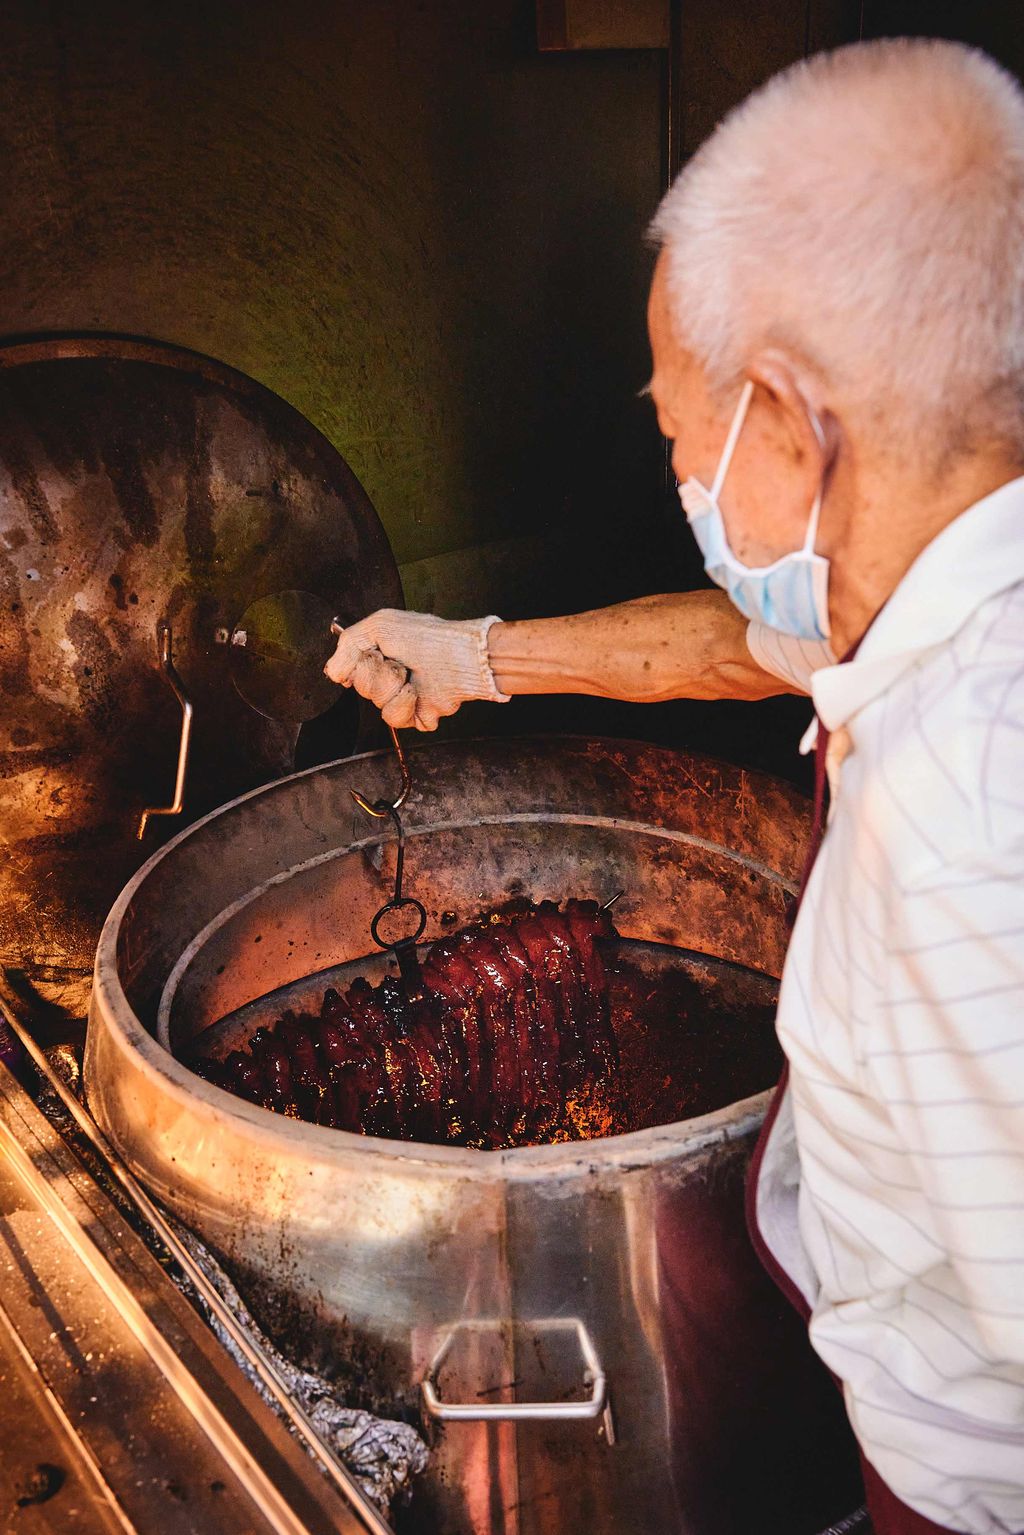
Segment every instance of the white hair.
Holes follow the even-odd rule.
[[[732,387],[759,346],[787,346],[818,368],[851,405],[885,422],[899,438],[923,428],[959,441],[979,430],[1020,445],[1024,440],[1024,94],[1012,77],[986,55],[958,43],[900,39],[855,45],[810,58],[777,75],[728,115],[665,194],[651,233],[666,252],[669,301],[678,337],[704,367],[714,388]]]

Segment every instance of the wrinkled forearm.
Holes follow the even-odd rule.
[[[746,645],[747,623],[722,591],[700,591],[647,597],[586,613],[557,618],[495,624],[488,635],[489,659],[498,689],[507,694],[579,693],[638,702],[656,702],[677,698],[754,700],[794,690],[755,662]]]

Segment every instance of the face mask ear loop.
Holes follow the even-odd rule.
[[[802,552],[806,554],[813,554],[816,542],[823,495],[823,482],[814,498]],[[815,411],[808,404],[806,408],[809,420],[823,455],[827,450],[825,435],[819,419]]]
[[[738,438],[744,423],[753,393],[754,385],[750,379],[745,384],[732,421],[710,492],[710,501],[716,504],[732,459]]]
[[[818,526],[822,502],[822,494],[820,489],[814,499],[802,552],[808,555],[813,555],[817,537]]]

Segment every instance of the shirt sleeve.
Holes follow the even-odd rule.
[[[1011,814],[999,814],[996,835],[985,836],[973,851],[958,854],[926,880],[893,892],[887,927],[887,978],[870,1068],[878,1093],[904,1146],[928,1209],[928,1224],[958,1280],[977,1331],[993,1361],[1024,1366],[1024,807]]]
[[[753,658],[761,668],[810,696],[812,674],[821,668],[834,665],[836,659],[827,641],[810,641],[783,634],[753,620],[747,627],[747,646]]]

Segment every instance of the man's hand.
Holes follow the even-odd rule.
[[[701,591],[653,596],[586,613],[548,619],[506,622],[491,618],[458,623],[396,610],[381,610],[345,631],[325,671],[334,681],[352,686],[380,707],[387,724],[430,730],[470,698],[506,702],[509,695],[578,693],[647,703],[671,699],[760,699],[780,693],[806,691],[797,678],[788,683],[762,665],[747,643],[748,624],[722,591]]]
[[[325,667],[325,674],[336,683],[353,687],[380,708],[385,722],[395,728],[414,726],[427,732],[436,729],[440,718],[455,713],[462,703],[476,698],[503,703],[508,697],[497,689],[489,662],[487,638],[491,625],[500,621],[494,617],[465,621],[447,621],[434,616],[383,608],[342,632],[335,653]]]

